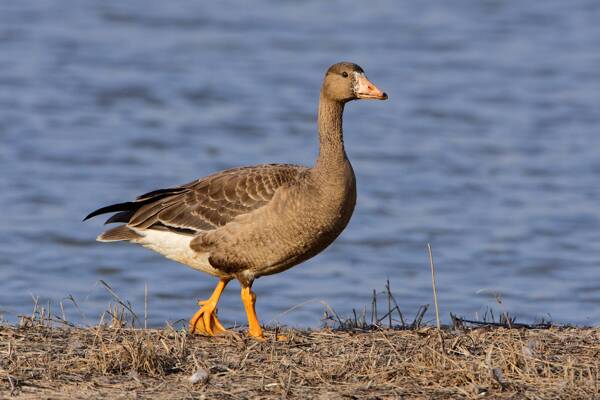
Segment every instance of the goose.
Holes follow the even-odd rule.
[[[344,107],[347,102],[359,99],[374,99],[385,100],[389,97],[368,80],[362,68],[354,63],[342,62],[332,65],[326,72],[320,93],[318,111],[319,154],[313,167],[285,164],[264,164],[225,170],[177,187],[155,190],[142,195],[131,201],[106,206],[90,213],[84,221],[101,214],[114,213],[105,223],[122,223],[96,237],[99,242],[126,241],[144,246],[170,259],[220,279],[209,299],[197,303],[201,306],[189,322],[189,333],[211,336],[227,332],[217,317],[217,303],[228,282],[237,278],[241,287],[241,297],[248,320],[248,334],[256,339],[265,340],[255,309],[256,296],[251,288],[255,279],[284,271],[318,254],[331,244],[348,224],[356,204],[356,186],[355,175],[344,148],[342,122]]]

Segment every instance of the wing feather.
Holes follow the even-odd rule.
[[[302,174],[306,173],[307,168],[288,164],[269,164],[227,170],[175,188],[155,190],[140,196],[134,201],[105,207],[94,212],[89,217],[108,212],[116,212],[106,223],[125,222],[128,226],[137,230],[152,229],[169,229],[187,234],[196,234],[223,226],[238,216],[251,212],[268,204],[280,187],[294,184]]]

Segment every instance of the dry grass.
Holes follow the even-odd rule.
[[[509,399],[600,399],[599,369],[600,365],[600,328],[509,329],[500,327],[487,327],[438,330],[430,327],[397,330],[383,329],[337,331],[329,329],[317,331],[285,330],[288,341],[274,341],[275,332],[269,330],[266,342],[258,342],[239,333],[213,338],[192,336],[168,327],[162,330],[122,328],[118,318],[93,328],[55,327],[38,319],[24,318],[18,326],[0,325],[0,398],[108,398],[307,399],[422,399],[490,398]],[[208,379],[197,375],[199,382],[191,384],[190,377],[197,371],[208,373]]]
[[[336,327],[319,330],[267,330],[267,341],[259,342],[238,331],[219,337],[193,336],[169,326],[163,329],[135,329],[143,320],[135,314],[131,304],[122,300],[106,283],[102,282],[113,297],[114,303],[102,316],[96,326],[83,328],[74,326],[66,320],[62,301],[60,307],[42,306],[36,298],[31,316],[22,316],[17,326],[0,323],[0,398],[51,399],[95,398],[222,399],[520,399],[600,399],[600,328],[555,327],[547,323],[532,325],[518,323],[504,310],[497,321],[491,309],[480,321],[469,321],[452,315],[452,325],[441,329],[425,326],[423,322],[428,306],[420,307],[411,323],[402,313],[387,282],[384,302],[377,303],[377,292],[373,296],[370,313],[365,309],[348,318],[341,318],[328,305],[324,321]],[[279,333],[288,337],[284,342],[275,340]],[[70,301],[79,309],[72,296]]]

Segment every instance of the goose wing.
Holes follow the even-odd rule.
[[[168,230],[183,234],[196,235],[203,232],[215,229],[226,224],[238,216],[255,210],[268,204],[279,189],[284,186],[293,184],[302,174],[306,173],[307,168],[288,164],[267,164],[226,170],[178,187],[153,191],[138,197],[135,201],[111,205],[92,212],[85,219],[104,213],[115,212],[105,223],[121,222],[138,232],[147,229]]]

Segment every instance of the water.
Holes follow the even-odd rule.
[[[600,24],[600,4],[595,1],[504,2],[500,1],[417,2],[375,1],[368,4],[261,1],[247,5],[226,1],[204,6],[196,2],[81,2],[73,0],[1,2],[0,7],[0,203],[0,311],[8,321],[32,310],[31,294],[56,304],[72,294],[85,315],[65,300],[67,319],[93,324],[112,298],[98,282],[103,279],[142,313],[147,282],[151,326],[190,317],[196,309],[195,299],[208,296],[216,281],[134,245],[96,243],[93,238],[102,230],[100,219],[82,224],[81,218],[99,206],[131,199],[150,190],[184,183],[224,168],[267,162],[313,163],[317,150],[315,116],[318,93],[324,70],[335,61],[352,60],[365,68],[369,77],[391,96],[388,102],[356,102],[346,107],[345,123],[347,150],[358,177],[358,205],[349,227],[326,252],[294,269],[255,282],[260,320],[299,326],[319,326],[324,301],[344,316],[370,302],[371,289],[382,290],[388,277],[402,309],[410,315],[432,299],[425,245],[431,241],[436,262],[442,316],[452,312],[472,318],[490,307],[507,310],[523,322],[549,317],[558,322],[597,324],[600,320],[600,112]],[[245,322],[237,287],[231,284],[221,301],[220,316],[228,324]],[[503,306],[496,305],[494,293],[501,294]],[[282,316],[286,309],[307,303]]]

